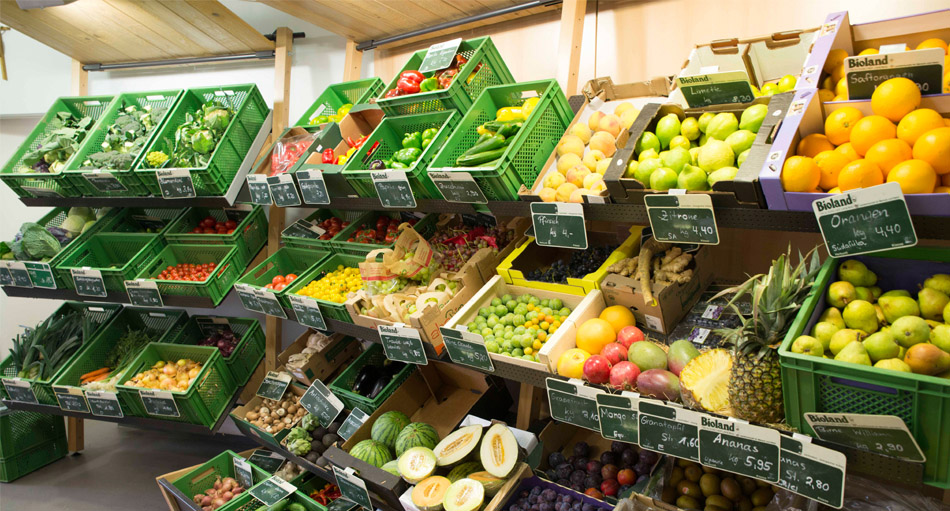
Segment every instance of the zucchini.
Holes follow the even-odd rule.
[[[503,136],[507,139],[513,136],[518,133],[522,126],[522,122],[512,122],[499,129],[500,130],[496,133]]]
[[[507,147],[503,147],[494,149],[481,152],[467,156],[463,156],[457,159],[456,164],[459,167],[474,167],[501,158],[507,149]]]
[[[475,149],[481,144],[489,140],[495,134],[489,133],[481,135],[473,146],[464,152],[461,156],[466,156],[476,153]]]
[[[502,148],[506,146],[507,142],[505,137],[500,135],[496,134],[481,142],[474,145],[459,158],[463,158],[487,151]]]

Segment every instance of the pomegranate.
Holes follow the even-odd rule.
[[[633,343],[645,340],[643,332],[635,326],[626,326],[619,331],[617,335],[617,341],[626,348],[629,348]]]
[[[622,361],[617,364],[612,366],[610,370],[609,379],[610,385],[617,390],[632,390],[636,388],[636,382],[641,370],[634,363],[627,361]]]
[[[591,355],[584,363],[583,370],[584,378],[591,383],[598,384],[603,384],[608,382],[611,368],[611,363],[604,355]]]
[[[622,361],[627,361],[627,348],[622,344],[616,342],[612,342],[604,347],[600,354],[606,357],[611,364],[611,365],[615,365]]]

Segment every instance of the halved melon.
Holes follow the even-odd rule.
[[[441,476],[432,476],[423,480],[413,488],[411,495],[411,499],[414,505],[422,511],[440,511],[443,507],[443,499],[447,490],[452,483],[446,478]]]
[[[482,431],[482,426],[474,425],[461,428],[451,433],[438,443],[433,451],[437,457],[439,466],[450,466],[463,461],[474,452],[479,443]]]
[[[410,484],[415,484],[431,476],[435,472],[437,460],[435,454],[429,449],[421,446],[411,448],[404,452],[398,461],[398,469],[401,476]]]
[[[445,493],[443,500],[443,506],[446,511],[474,511],[478,509],[482,506],[485,494],[483,486],[478,482],[469,478],[464,478],[451,484]]]
[[[446,476],[451,483],[468,476],[473,473],[482,470],[481,462],[476,461],[471,461],[457,464]]]
[[[494,424],[486,432],[481,442],[480,457],[481,462],[486,471],[499,478],[505,478],[511,473],[519,460],[519,446],[514,435],[505,424]]]
[[[486,471],[480,471],[468,475],[469,478],[482,484],[486,495],[490,497],[495,495],[507,481],[507,479],[499,478]]]
[[[382,470],[386,471],[396,476],[400,476],[398,465],[398,460],[393,460],[388,462],[382,466]]]

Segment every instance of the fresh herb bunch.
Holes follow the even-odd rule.
[[[47,134],[39,140],[39,146],[23,155],[22,165],[30,168],[24,172],[51,173],[58,173],[63,170],[65,164],[78,150],[83,140],[94,123],[91,117],[78,118],[68,112],[60,112],[47,123]]]
[[[104,361],[103,366],[113,368],[113,372],[124,367],[128,364],[132,362],[144,347],[155,340],[144,330],[134,330],[128,327],[128,330],[117,342]]]
[[[60,316],[51,316],[32,329],[28,329],[13,340],[13,347],[10,351],[17,377],[43,380],[48,380],[89,338],[93,331],[93,322],[76,310]]]
[[[166,140],[166,148],[172,148],[170,156],[162,151],[153,151],[148,154],[146,160],[146,166],[150,168],[199,168],[207,166],[216,147],[230,123],[234,113],[231,105],[220,99],[214,99],[206,103],[194,113],[188,112],[184,121],[175,131],[174,141]]]
[[[122,110],[108,129],[101,147],[101,151],[90,155],[82,164],[82,169],[96,169],[103,168],[115,170],[126,170],[130,168],[135,157],[143,150],[149,134],[158,124],[167,111],[164,107],[154,108],[150,106],[140,107],[136,105],[129,105]]]

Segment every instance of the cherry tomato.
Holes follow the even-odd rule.
[[[225,224],[226,228],[229,229],[236,229],[237,225],[237,222],[233,220],[228,220]]]
[[[289,284],[290,283],[294,281],[297,277],[297,275],[292,273],[288,273],[290,274],[285,275],[285,282]]]
[[[283,283],[279,283],[279,284],[274,285],[273,289],[276,291],[280,291],[284,289],[286,286],[287,285]]]
[[[278,275],[272,278],[272,284],[275,286],[279,284],[285,284],[286,282],[284,277],[280,275]]]

